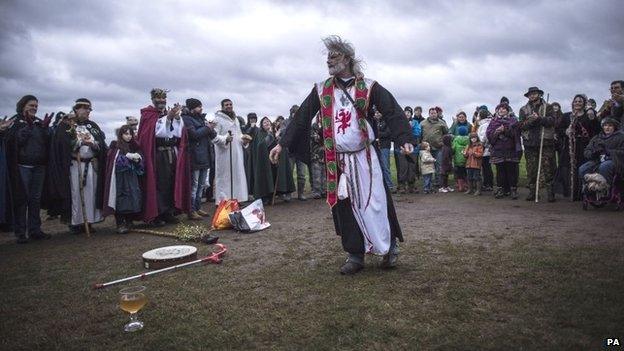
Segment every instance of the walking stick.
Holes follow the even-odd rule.
[[[84,178],[83,172],[81,167],[81,163],[82,163],[78,152],[76,158],[78,170],[79,184],[79,190],[81,205],[81,209],[84,225],[85,231],[88,237],[90,237],[90,230],[86,214],[86,209],[84,195],[84,188],[83,184]]]
[[[568,136],[569,140],[569,146],[570,168],[570,189],[571,187],[570,198],[571,202],[575,201],[574,200],[575,184],[576,160],[576,152],[575,131],[576,117],[573,112],[572,119],[570,127],[571,131]]]
[[[279,158],[278,160],[278,164],[276,177],[273,194],[272,196],[272,200],[271,204],[272,206],[275,204],[275,200],[276,196],[277,188],[279,177]]]
[[[227,249],[226,245],[220,244],[215,244],[219,251],[214,252],[207,256],[203,258],[188,262],[157,270],[147,272],[137,275],[105,283],[97,283],[93,285],[93,290],[104,288],[121,283],[133,280],[140,279],[144,279],[149,276],[154,275],[168,271],[174,270],[204,262],[209,263],[218,264],[222,262],[222,256],[226,253]]]
[[[544,126],[542,126],[541,128],[540,147],[539,149],[538,166],[535,193],[535,203],[539,203],[539,185],[541,169],[542,155],[543,150],[544,130]],[[546,117],[545,116],[546,110],[546,105],[548,104],[549,98],[549,94],[547,94],[547,97],[546,102],[543,106],[542,118]]]
[[[229,142],[230,146],[229,152],[230,160],[230,199],[233,199],[233,170],[232,151],[232,140]],[[231,138],[232,134],[232,133],[229,129],[228,134]]]

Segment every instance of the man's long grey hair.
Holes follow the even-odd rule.
[[[354,47],[349,41],[343,40],[340,36],[336,35],[331,35],[322,39],[327,51],[327,53],[332,52],[338,52],[343,54],[349,58],[349,67],[356,77],[363,77],[363,68],[364,62],[359,58],[355,58],[355,51]]]

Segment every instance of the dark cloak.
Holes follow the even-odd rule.
[[[66,121],[62,121],[55,130],[51,138],[47,182],[48,180],[48,189],[49,203],[55,204],[59,209],[62,221],[67,222],[71,221],[71,213],[72,203],[70,181],[70,168],[71,162],[74,156],[73,145],[76,137],[75,132],[71,125]],[[97,173],[95,208],[102,210],[107,147],[105,141],[105,134],[97,124],[90,120],[79,122],[75,122],[80,125],[86,125],[92,134],[99,146],[99,150],[94,151],[98,169]]]
[[[251,158],[253,166],[253,193],[254,199],[258,199],[272,196],[274,190],[273,173],[272,166],[269,159],[269,144],[273,140],[272,136],[262,129],[258,129],[255,137],[250,146],[251,150]]]

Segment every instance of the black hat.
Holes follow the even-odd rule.
[[[257,121],[258,119],[257,114],[253,112],[249,113],[248,112],[247,119],[248,123],[251,119],[253,119]]]
[[[541,95],[545,94],[544,93],[542,90],[537,87],[530,87],[526,93],[523,95],[528,98],[529,95],[534,92],[538,92]]]
[[[501,96],[500,103],[505,103],[509,104],[509,100],[506,96],[503,96],[502,98]]]
[[[191,110],[192,110],[198,107],[202,106],[202,104],[200,100],[194,98],[190,98],[188,99],[187,99],[185,104],[188,109]]]

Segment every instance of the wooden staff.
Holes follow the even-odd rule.
[[[541,169],[542,154],[543,150],[544,130],[545,129],[543,125],[542,124],[541,131],[540,144],[538,162],[538,166],[536,183],[535,192],[535,202],[538,203],[539,201],[539,185]],[[544,118],[546,113],[546,107],[548,103],[549,99],[549,94],[547,94],[547,97],[546,102],[543,106],[542,116],[540,117]]]
[[[273,192],[271,205],[272,207],[275,203],[275,201],[277,189],[279,177],[279,158],[278,160],[278,164],[276,178],[274,186],[274,190]]]
[[[576,121],[576,115],[572,111],[572,120],[570,126],[569,144],[570,169],[570,186],[571,188],[570,199],[572,203],[574,201],[575,183],[576,159],[576,146],[575,133],[576,125],[575,127]]]
[[[203,258],[196,260],[184,263],[161,269],[147,272],[137,275],[128,277],[105,283],[97,283],[93,285],[93,289],[99,289],[104,288],[121,283],[133,280],[140,279],[144,279],[149,276],[193,265],[204,262],[217,264],[222,262],[222,257],[227,250],[226,246],[222,244],[215,244],[219,249],[219,251],[213,253]]]
[[[233,199],[233,169],[232,150],[232,142],[233,140],[232,139],[229,143],[230,145],[229,152],[230,160],[229,158],[230,168],[230,199]],[[228,131],[228,136],[232,137],[232,132],[230,131]]]
[[[86,213],[86,208],[84,194],[84,185],[83,187],[84,175],[82,169],[82,162],[80,158],[79,152],[76,153],[76,158],[78,170],[79,184],[79,190],[81,206],[81,210],[83,219],[84,226],[87,237],[90,237],[90,230]]]

